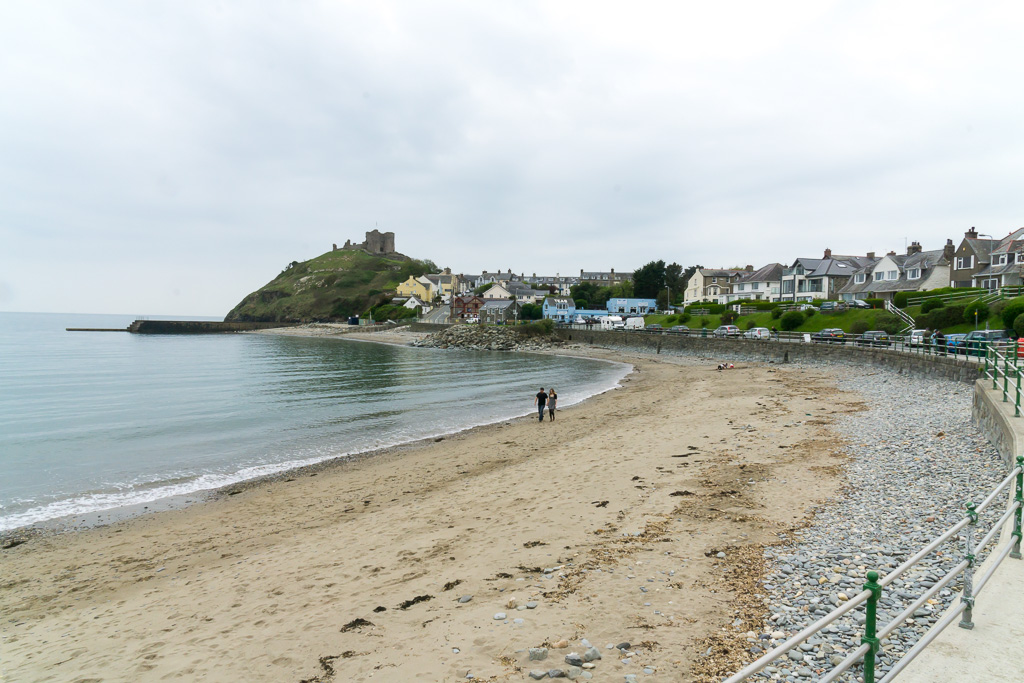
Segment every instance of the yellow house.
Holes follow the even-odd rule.
[[[398,296],[408,297],[415,296],[424,301],[432,301],[431,289],[428,285],[423,283],[420,279],[411,276],[405,281],[397,286],[397,292]]]

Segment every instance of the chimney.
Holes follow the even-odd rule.
[[[913,241],[907,248],[907,254],[908,256],[919,253],[923,250],[919,242]]]
[[[869,252],[866,254],[866,258],[873,260],[875,259],[875,252]]]
[[[827,247],[824,251],[823,259],[830,259],[832,253],[830,249]]]
[[[954,258],[956,248],[953,244],[951,239],[947,239],[947,242],[943,250],[943,256],[948,262],[952,262]]]
[[[748,264],[748,265],[745,266],[745,271],[749,272],[753,272],[754,269],[753,266]]]
[[[896,252],[895,251],[891,251],[887,253],[887,256],[895,256],[896,254]]]
[[[972,226],[969,230],[965,232],[965,238],[970,239],[977,239],[978,235],[976,228]]]

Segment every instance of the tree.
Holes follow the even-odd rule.
[[[645,298],[656,298],[659,291],[665,287],[666,266],[664,260],[660,260],[651,262],[634,271],[633,276],[633,289],[635,296]]]
[[[543,306],[531,303],[526,303],[521,306],[520,319],[525,320],[538,320],[542,318],[543,314]]]
[[[681,297],[685,289],[685,280],[683,276],[683,267],[679,264],[674,262],[666,267],[665,274],[665,284],[671,291],[670,295],[672,299],[669,304]]]

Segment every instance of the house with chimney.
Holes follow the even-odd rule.
[[[1000,240],[991,247],[988,265],[982,268],[972,275],[972,282],[974,287],[982,287],[991,290],[1006,286],[1019,286],[1023,284],[1022,273],[1024,269],[1024,228],[1020,228]]]
[[[949,286],[950,274],[955,252],[952,240],[947,240],[945,247],[939,250],[924,251],[919,242],[912,242],[903,256],[891,251],[873,264],[857,270],[849,282],[838,293],[843,300],[874,298],[891,300],[897,292],[917,292]]]
[[[956,288],[967,288],[975,286],[975,275],[988,268],[991,262],[991,252],[1001,242],[988,235],[981,237],[974,227],[972,227],[964,233],[964,237],[955,251],[951,273],[951,281],[949,286]]]
[[[753,266],[749,265],[742,269],[722,269],[700,268],[695,271],[687,283],[683,298],[684,305],[700,302],[725,303],[726,297],[733,293],[733,285],[743,277],[754,272]]]
[[[789,267],[784,268],[780,280],[780,301],[805,302],[817,299],[831,300],[839,298],[839,293],[849,282],[857,270],[868,266],[876,260],[872,252],[865,256],[833,255],[830,249],[825,248],[822,258],[798,258]]]
[[[746,300],[779,301],[780,293],[780,283],[783,267],[781,263],[772,263],[751,272],[747,272],[732,284],[732,293],[724,295],[724,303],[740,300]]]

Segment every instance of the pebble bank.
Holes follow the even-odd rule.
[[[980,502],[1006,474],[998,453],[970,423],[973,386],[949,381],[917,378],[890,372],[831,367],[841,389],[859,393],[867,403],[866,411],[840,417],[834,427],[848,443],[847,490],[842,497],[818,508],[810,526],[797,532],[792,544],[766,550],[771,565],[763,585],[769,612],[762,633],[747,632],[750,662],[861,591],[870,569],[883,576],[963,517],[967,501]],[[776,662],[759,676],[762,680],[815,681],[859,645],[863,630],[863,608],[858,608]],[[963,559],[963,536],[949,541],[885,589],[878,609],[879,629]],[[958,578],[882,643],[877,671],[883,676],[901,656],[913,646],[953,601],[961,587]],[[1005,508],[996,503],[982,514],[978,528],[986,531]],[[844,681],[858,681],[860,665],[845,674]]]

